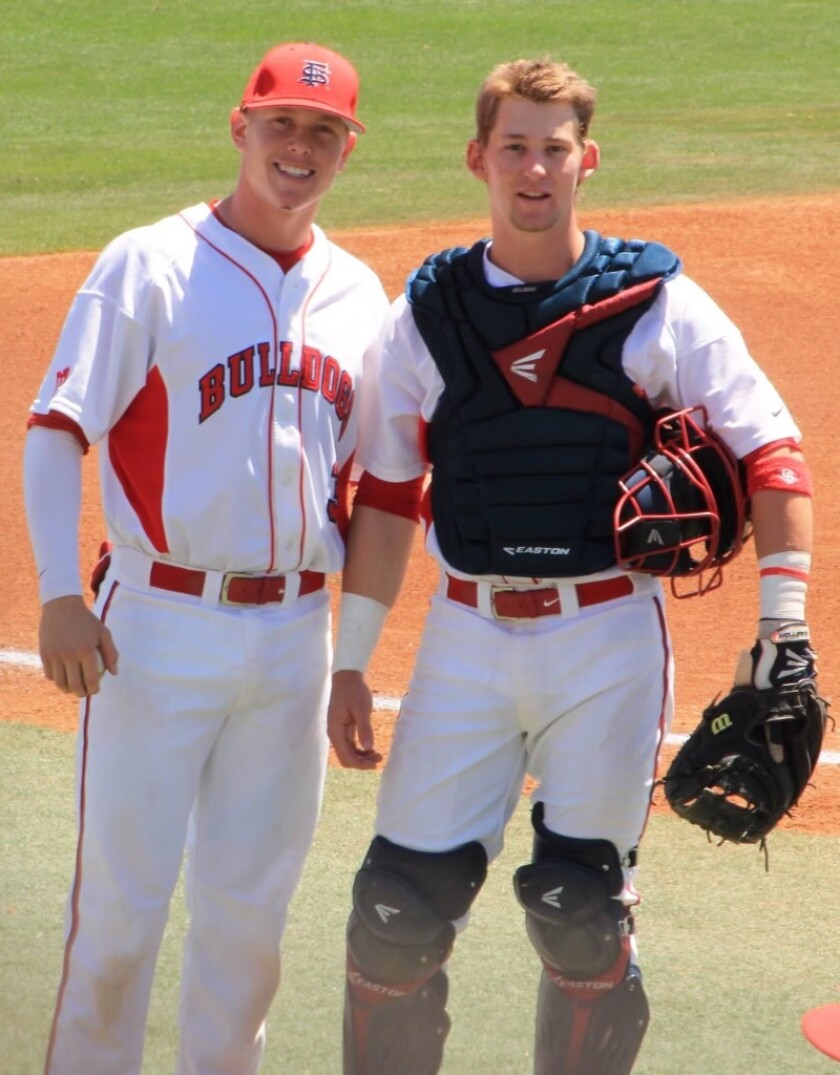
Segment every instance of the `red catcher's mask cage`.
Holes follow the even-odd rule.
[[[614,535],[617,562],[625,570],[670,577],[672,591],[676,597],[696,596],[717,588],[722,580],[722,567],[739,554],[749,534],[745,497],[738,462],[727,446],[707,427],[706,408],[699,406],[665,415],[655,426],[653,447],[632,471],[618,482],[621,494],[614,513]],[[675,580],[690,577],[695,580],[692,588],[679,589]]]

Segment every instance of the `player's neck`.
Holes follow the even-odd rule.
[[[286,211],[268,210],[263,206],[251,205],[238,189],[216,205],[215,210],[225,224],[259,248],[271,251],[293,251],[305,246],[309,242],[317,209],[317,203],[297,211]]]
[[[517,278],[529,283],[560,279],[569,271],[582,254],[585,244],[584,233],[575,226],[559,234],[555,231],[537,232],[530,233],[494,227],[492,245],[488,255],[493,263]]]

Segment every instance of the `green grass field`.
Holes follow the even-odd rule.
[[[282,6],[262,0],[28,1],[0,0],[0,255],[100,248],[113,234],[231,189],[238,163],[227,133],[227,115],[262,52],[279,40],[314,39],[348,53],[363,77],[360,112],[369,129],[320,216],[328,229],[471,218],[485,214],[484,193],[462,166],[476,88],[493,63],[523,55],[550,55],[572,63],[600,89],[600,105],[592,132],[602,147],[602,169],[586,187],[585,204],[593,208],[838,190],[840,5],[834,0],[384,0],[295,0]],[[839,1069],[808,1046],[797,1029],[802,1010],[837,998],[840,970],[834,913],[840,865],[840,838],[809,838],[783,833],[772,838],[770,874],[754,849],[709,846],[698,832],[669,817],[655,817],[643,845],[639,934],[653,1021],[634,1075],[814,1075]],[[62,955],[62,916],[74,849],[72,737],[0,724],[0,1070],[15,1075],[40,1073]],[[293,909],[285,949],[285,978],[269,1029],[265,1075],[338,1075],[344,929],[353,874],[370,835],[376,777],[331,771],[323,820]],[[527,1075],[537,960],[526,940],[509,879],[531,844],[524,802],[452,962],[453,1019],[445,1075]],[[159,1075],[173,1068],[179,961],[184,916],[179,892],[164,944],[150,1017],[145,1075]]]
[[[804,1041],[797,1024],[804,1009],[833,999],[838,983],[836,932],[832,924],[840,864],[840,837],[805,837],[782,833],[771,838],[769,874],[757,848],[713,846],[695,829],[674,818],[655,816],[644,842],[639,881],[644,901],[638,915],[639,939],[653,1019],[633,1075],[817,1075],[837,1068]],[[69,735],[0,724],[0,1030],[0,1070],[11,1075],[39,1075],[62,957],[62,914],[74,851],[73,741]],[[370,838],[376,775],[331,771],[321,825],[291,912],[284,953],[284,980],[270,1021],[265,1075],[339,1075],[340,1033],[343,981],[343,937],[353,876]],[[531,836],[527,802],[523,801],[509,828],[506,849],[493,866],[451,963],[451,1032],[443,1075],[527,1075],[530,1069],[533,1002],[539,964],[524,935],[523,916],[512,893],[511,874],[529,855]],[[162,951],[149,1021],[144,1075],[173,1071],[180,949],[185,926],[181,891],[177,891]]]
[[[0,254],[100,248],[113,234],[230,189],[238,162],[227,133],[227,119],[254,64],[277,40],[317,40],[347,52],[362,75],[360,114],[368,126],[353,161],[323,206],[322,221],[329,227],[467,218],[484,215],[483,192],[462,165],[476,88],[493,63],[523,55],[551,54],[572,64],[598,87],[601,102],[592,133],[602,144],[603,168],[587,188],[587,205],[659,203],[746,195],[836,189],[840,100],[837,58],[840,41],[840,6],[833,0],[553,0],[352,0],[298,0],[281,6],[264,0],[207,0],[203,4],[167,1],[33,0],[23,5],[0,0],[0,196],[3,206]]]

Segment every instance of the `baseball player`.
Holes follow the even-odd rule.
[[[241,164],[233,193],[120,236],[105,249],[75,298],[31,414],[25,452],[26,505],[42,600],[40,651],[46,678],[81,700],[78,748],[78,843],[66,925],[66,950],[46,1063],[47,1075],[127,1075],[140,1070],[153,969],[186,844],[189,919],[182,982],[178,1071],[187,1075],[255,1073],[263,1051],[265,1018],[279,982],[281,935],[319,812],[327,753],[326,717],[331,645],[327,576],[342,568],[347,497],[365,355],[388,310],[387,296],[373,271],[328,240],[314,222],[319,203],[345,165],[363,125],[357,117],[358,76],[348,60],[317,44],[292,42],[270,49],[253,73],[229,124]],[[96,443],[110,550],[94,609],[86,607],[77,564],[81,458]]]
[[[706,561],[714,570],[743,543],[744,520],[723,519],[726,497],[743,507],[741,490],[713,475],[746,473],[760,572],[760,626],[748,673],[757,679],[814,667],[804,617],[811,542],[811,485],[794,420],[730,321],[661,244],[607,238],[579,227],[575,204],[577,187],[599,167],[599,149],[588,133],[596,96],[588,83],[560,62],[519,60],[493,69],[478,93],[476,136],[467,144],[467,169],[487,187],[493,238],[429,257],[394,303],[371,371],[373,388],[363,401],[359,453],[362,476],[351,522],[328,722],[331,740],[343,765],[368,770],[377,764],[364,671],[402,578],[418,513],[441,574],[380,785],[374,837],[355,879],[348,931],[343,1070],[354,1075],[427,1075],[439,1071],[448,1030],[446,965],[501,842],[527,772],[536,780],[533,853],[513,879],[528,937],[544,966],[536,1006],[535,1071],[541,1075],[623,1075],[632,1068],[649,1019],[634,933],[635,875],[660,749],[672,715],[672,651],[665,620],[659,559],[677,529],[673,551],[692,560],[693,527],[707,516]],[[671,513],[640,519],[654,556],[625,571],[614,514],[629,503],[621,484],[673,426],[677,437],[645,463]],[[707,456],[718,464],[707,473],[693,461]],[[701,585],[698,567],[683,570]]]

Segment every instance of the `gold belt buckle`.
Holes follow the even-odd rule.
[[[226,605],[242,604],[242,602],[235,602],[229,599],[229,587],[234,580],[241,579],[247,579],[255,577],[250,573],[241,573],[229,572],[224,575],[221,592],[220,603]]]
[[[514,593],[518,592],[517,588],[512,586],[504,587],[491,584],[490,591],[490,607],[494,619],[501,622],[517,622],[522,617],[514,616],[507,616],[502,614],[497,611],[495,601],[497,594],[506,593]]]

